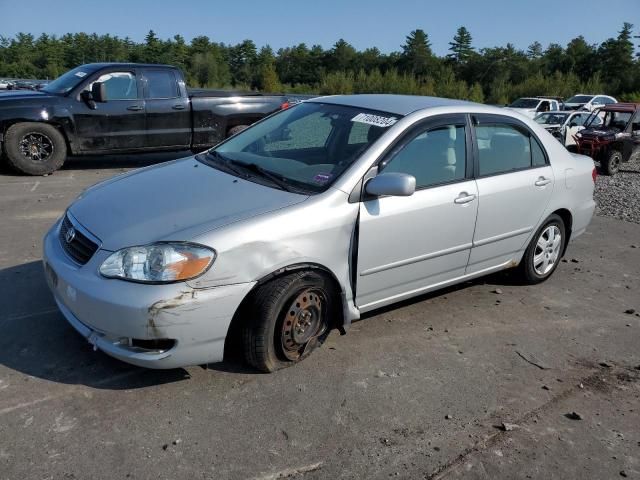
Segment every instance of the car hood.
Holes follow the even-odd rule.
[[[43,91],[26,90],[4,90],[0,92],[0,106],[2,106],[4,100],[22,101],[25,100],[41,100],[47,98],[51,98],[54,96]]]
[[[125,247],[145,244],[163,240],[187,241],[204,232],[304,201],[308,196],[287,192],[241,179],[201,163],[191,157],[139,170],[104,182],[88,189],[69,209],[71,213],[80,224],[101,240],[103,249],[112,251]]]
[[[602,137],[613,136],[621,131],[619,129],[611,128],[600,128],[596,127],[594,128],[583,128],[580,132],[582,136],[597,137]]]

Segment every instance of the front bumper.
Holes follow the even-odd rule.
[[[43,260],[48,283],[58,306],[69,323],[97,349],[123,361],[143,367],[163,369],[210,363],[223,360],[225,340],[231,321],[239,305],[256,283],[246,283],[203,289],[194,289],[183,283],[156,285],[139,284],[115,279],[107,279],[98,274],[98,267],[112,252],[98,250],[86,265],[81,266],[73,262],[62,249],[57,235],[61,222],[57,222],[44,238]],[[146,340],[171,340],[169,348],[141,348],[139,344]]]

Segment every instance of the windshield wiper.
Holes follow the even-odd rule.
[[[246,179],[247,177],[246,173],[233,166],[237,162],[233,162],[229,159],[218,152],[214,150],[208,150],[205,155],[210,158],[215,160],[217,165],[222,165],[223,168],[242,178]]]
[[[254,163],[245,163],[230,159],[227,159],[227,163],[242,167],[244,169],[268,179],[277,186],[281,189],[289,192],[293,191],[289,184],[279,176],[260,166]]]

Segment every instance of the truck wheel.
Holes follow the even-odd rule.
[[[330,330],[330,319],[335,303],[332,285],[326,277],[315,272],[304,271],[291,274],[277,278],[261,286],[253,293],[247,313],[248,318],[243,327],[242,337],[246,362],[259,370],[266,372],[272,372],[292,365],[304,359],[325,340]]]
[[[67,151],[66,143],[62,134],[52,125],[41,123],[18,123],[10,127],[6,132],[4,145],[7,162],[14,169],[29,175],[42,175],[51,173],[61,167],[66,159]]]
[[[601,163],[601,169],[605,175],[613,175],[617,173],[619,169],[620,164],[622,160],[622,155],[620,151],[614,149],[602,158]]]
[[[248,125],[237,125],[239,126],[235,126],[229,129],[227,133],[227,138],[232,136],[248,128]]]
[[[527,284],[536,284],[544,281],[550,277],[557,267],[560,261],[564,245],[565,231],[565,226],[561,217],[553,213],[537,231],[526,250],[519,267],[521,279]]]

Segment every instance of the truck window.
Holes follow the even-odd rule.
[[[177,82],[173,71],[167,70],[150,70],[145,72],[146,84],[145,98],[152,99],[160,99],[177,98],[179,95]]]
[[[95,82],[101,82],[105,84],[107,97],[107,101],[122,100],[134,100],[138,98],[137,82],[134,74],[129,72],[110,72],[99,77]],[[91,91],[91,88],[94,82],[87,86],[86,90]]]

